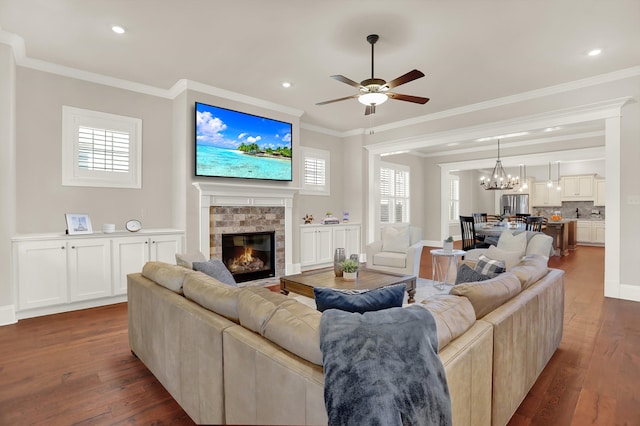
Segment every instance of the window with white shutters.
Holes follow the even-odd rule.
[[[311,148],[301,147],[302,169],[302,183],[300,193],[308,195],[330,195],[330,155],[329,151],[322,150]]]
[[[64,106],[63,107],[62,164],[63,168],[62,179],[62,184],[69,186],[84,186],[130,188],[141,188],[141,149],[142,123],[140,119]]]
[[[382,224],[399,223],[408,223],[410,219],[409,216],[410,198],[409,181],[409,168],[404,166],[386,163],[381,163],[379,183],[380,211],[380,221]]]
[[[459,220],[459,177],[454,175],[450,175],[449,178],[449,221],[456,222]]]

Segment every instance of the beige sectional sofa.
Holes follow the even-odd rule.
[[[327,424],[327,415],[324,407],[322,357],[319,347],[320,313],[292,298],[258,287],[234,288],[221,283],[199,272],[159,262],[149,262],[140,273],[128,276],[129,320],[129,336],[131,349],[152,372],[195,422],[203,424]],[[486,298],[478,297],[478,289],[470,285],[458,288],[470,296],[444,295],[431,298],[421,305],[434,313],[438,330],[439,354],[444,366],[450,391],[455,425],[502,425],[506,424],[559,344],[562,333],[564,282],[562,271],[551,269],[528,287],[481,318],[475,318]],[[521,281],[516,271],[505,273],[485,284],[487,289],[504,287],[500,280]]]

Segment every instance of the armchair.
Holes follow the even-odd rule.
[[[406,225],[388,225],[383,228],[381,234],[381,239],[373,242],[366,246],[367,261],[366,269],[377,270],[406,275],[412,275],[418,277],[420,265],[420,259],[422,252],[422,229],[417,227],[410,226]]]

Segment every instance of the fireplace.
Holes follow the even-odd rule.
[[[227,234],[222,234],[222,260],[234,277],[237,283],[275,276],[275,232],[251,232]]]

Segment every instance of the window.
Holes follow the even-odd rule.
[[[384,224],[397,223],[409,223],[410,192],[409,189],[409,168],[405,166],[385,163],[381,163],[380,170],[380,194],[380,222]]]
[[[449,221],[453,222],[457,222],[459,219],[459,177],[454,175],[449,175]]]
[[[300,148],[303,165],[302,170],[303,168],[302,184],[300,193],[308,195],[330,195],[330,155],[329,151],[322,150],[311,148]]]
[[[63,106],[62,163],[62,184],[68,186],[112,187],[123,188],[141,188],[141,147],[142,123],[140,119]]]

